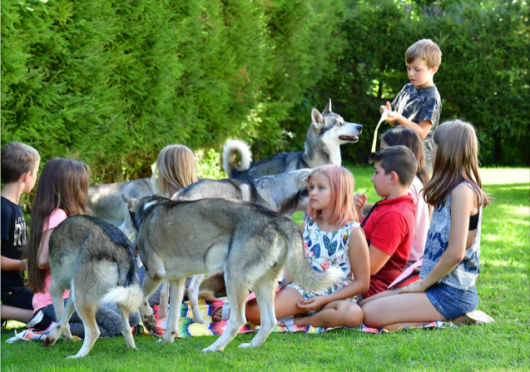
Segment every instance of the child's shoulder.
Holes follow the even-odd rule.
[[[4,224],[4,219],[10,218],[11,216],[15,215],[17,211],[22,211],[22,207],[18,204],[16,204],[7,199],[2,196],[1,199],[1,214],[2,224]]]

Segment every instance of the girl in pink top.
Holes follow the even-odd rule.
[[[30,224],[31,235],[29,240],[28,255],[28,278],[26,284],[34,294],[33,301],[34,314],[41,312],[53,321],[57,321],[51,297],[48,290],[51,283],[51,273],[49,263],[49,240],[55,228],[71,215],[86,214],[88,207],[88,189],[90,173],[90,168],[86,164],[77,161],[59,158],[53,158],[46,163],[42,172],[32,210]],[[101,332],[101,337],[111,337],[115,334],[121,333],[122,327],[121,317],[117,308],[114,304],[102,304],[96,315],[96,320]],[[69,322],[72,335],[84,337],[84,325],[75,311]],[[133,314],[130,319],[133,326],[139,323],[139,314]],[[69,297],[70,291],[66,290],[63,296],[65,300]]]

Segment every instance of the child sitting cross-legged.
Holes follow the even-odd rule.
[[[359,303],[364,299],[386,290],[391,283],[401,274],[407,265],[414,239],[415,225],[415,205],[413,197],[409,193],[409,188],[417,172],[418,164],[412,151],[404,146],[391,146],[371,155],[371,160],[375,161],[374,168],[374,173],[371,178],[377,195],[384,198],[375,204],[362,223],[369,244],[370,264],[370,288],[362,294]],[[366,201],[365,195],[355,194],[354,202],[359,214]]]
[[[304,248],[309,264],[317,271],[324,271],[332,267],[340,267],[343,272],[342,277],[330,287],[320,292],[311,292],[293,282],[277,293],[274,303],[279,326],[302,326],[309,325],[317,327],[359,327],[363,321],[362,312],[354,300],[355,296],[367,290],[369,285],[368,247],[353,206],[353,194],[354,182],[352,174],[343,167],[329,165],[315,169],[309,176],[309,194],[308,219],[301,225],[304,241]],[[251,323],[260,324],[260,312],[257,301],[247,303],[246,314],[247,318]],[[214,320],[221,320],[221,307],[214,315]]]
[[[405,287],[389,291],[365,300],[361,306],[365,315],[365,325],[392,330],[402,327],[409,327],[421,325],[434,321],[453,320],[454,323],[487,323],[493,321],[487,314],[475,310],[478,304],[478,296],[474,282],[480,273],[480,247],[482,208],[489,204],[489,199],[481,187],[481,180],[478,168],[478,142],[473,125],[458,120],[441,124],[434,134],[432,151],[433,171],[432,179],[424,186],[424,198],[434,209],[427,239],[420,280]]]

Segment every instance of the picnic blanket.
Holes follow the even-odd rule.
[[[177,337],[186,338],[200,336],[207,336],[222,335],[227,325],[228,321],[211,322],[214,311],[226,302],[226,298],[219,298],[214,301],[199,301],[199,309],[204,320],[209,323],[203,324],[193,323],[193,314],[189,302],[181,303],[181,309]],[[300,332],[316,334],[340,328],[350,329],[352,328],[340,327],[330,328],[293,325],[289,327],[282,327],[278,326],[274,328],[273,332]],[[166,330],[167,318],[159,318],[159,306],[154,306],[153,309],[157,325],[153,333],[160,338]],[[381,333],[401,331],[407,328],[400,328],[397,330],[391,331],[384,329],[371,328],[361,324],[361,327],[353,329],[363,332],[374,333]],[[440,321],[438,321],[412,328],[443,328],[453,326],[452,323],[448,323]],[[255,325],[248,322],[239,330],[239,333],[257,332],[259,329],[259,325]]]
[[[180,316],[177,332],[177,337],[181,338],[185,338],[201,336],[214,336],[222,335],[226,328],[228,321],[212,322],[212,316],[215,310],[220,307],[226,302],[226,298],[219,298],[213,301],[199,301],[199,308],[203,318],[209,323],[203,324],[194,323],[192,318],[193,314],[189,302],[181,303]],[[44,331],[36,331],[32,329],[23,330],[19,332],[15,331],[15,336],[10,338],[5,342],[10,343],[21,341],[43,341],[48,332],[58,323],[54,323]],[[339,327],[330,328],[293,325],[289,327],[282,327],[278,326],[274,328],[273,332],[302,332],[310,334],[317,334],[340,328],[349,329],[353,328]],[[153,310],[157,325],[153,333],[156,337],[161,337],[166,330],[167,318],[159,318],[159,306],[153,306]],[[371,333],[377,333],[398,332],[408,328],[402,328],[392,331],[384,329],[371,328],[363,325],[352,330]],[[411,328],[438,328],[455,327],[449,322],[435,321],[424,325]],[[259,325],[255,325],[248,322],[239,330],[239,333],[257,332],[259,329]],[[148,333],[142,325],[138,325],[133,333],[147,335]],[[73,337],[79,340],[79,337],[75,336]]]

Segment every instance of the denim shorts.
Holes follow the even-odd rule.
[[[437,283],[425,291],[428,298],[439,313],[447,320],[451,320],[472,311],[476,309],[478,305],[478,294],[475,286],[473,286],[464,291],[454,288],[443,283]]]

